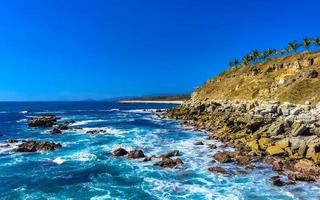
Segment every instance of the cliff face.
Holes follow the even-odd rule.
[[[274,100],[281,102],[289,102],[299,104],[303,104],[307,101],[310,101],[313,105],[320,101],[320,79],[318,75],[320,72],[320,52],[316,53],[302,53],[289,56],[271,59],[262,63],[258,63],[250,67],[242,67],[234,68],[224,72],[216,77],[209,80],[202,86],[197,89],[192,95],[191,102],[197,102],[207,100],[254,100],[254,99],[267,101]]]

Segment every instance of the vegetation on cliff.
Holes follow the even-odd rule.
[[[240,65],[243,67],[235,67],[230,69],[211,79],[193,93],[191,98],[193,102],[208,100],[254,100],[254,99],[270,101],[271,100],[276,100],[281,102],[288,102],[300,104],[304,104],[306,101],[310,101],[313,105],[320,101],[320,95],[319,91],[320,85],[320,79],[318,75],[320,71],[320,52],[303,52],[290,55],[269,59],[263,62],[256,63],[251,65]]]

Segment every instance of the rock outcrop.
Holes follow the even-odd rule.
[[[46,151],[52,151],[62,147],[63,146],[59,143],[50,142],[42,141],[38,142],[33,140],[29,140],[27,141],[21,142],[23,143],[19,145],[18,148],[14,149],[15,152],[29,152]]]
[[[53,115],[46,115],[48,116],[43,116],[36,118],[29,119],[28,124],[29,127],[51,127],[56,124],[57,120],[60,119],[60,118]]]
[[[241,165],[247,165],[254,160],[254,156],[262,158],[269,156],[279,158],[283,160],[290,160],[291,166],[303,159],[310,161],[318,168],[320,164],[320,104],[313,106],[307,102],[303,105],[288,103],[281,103],[277,101],[272,101],[268,102],[262,101],[245,101],[241,100],[233,101],[222,101],[216,100],[197,102],[191,100],[169,111],[165,115],[170,118],[184,120],[183,125],[192,126],[197,130],[204,130],[210,133],[208,139],[215,139],[226,143],[226,146],[233,146],[246,155],[240,155],[234,152],[220,152],[213,155],[213,159],[221,163],[234,162]],[[295,169],[286,170],[286,172],[291,180],[298,180],[311,181],[319,178],[320,174],[317,175],[299,172]],[[279,170],[279,165],[275,169]]]

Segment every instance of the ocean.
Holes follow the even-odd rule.
[[[0,109],[0,168],[0,199],[138,199],[166,199],[170,200],[179,199],[271,199],[320,199],[320,185],[316,183],[305,183],[299,182],[295,185],[277,187],[270,184],[269,179],[277,174],[268,165],[261,163],[256,164],[256,168],[245,174],[237,173],[244,168],[231,163],[221,164],[212,161],[212,154],[221,150],[219,142],[206,140],[207,133],[193,131],[190,127],[181,127],[181,122],[159,118],[154,111],[158,109],[164,109],[176,106],[169,104],[125,104],[109,102],[0,102]],[[114,157],[111,153],[116,147],[122,147],[128,150],[142,149],[147,156],[157,155],[178,149],[181,153],[180,157],[184,163],[183,167],[170,169],[153,166],[157,159],[145,163],[140,159],[129,159],[125,157]],[[30,139],[57,142],[62,144],[62,148],[48,152],[24,153],[15,153],[11,150],[16,146],[6,147],[4,142],[9,139],[25,140]],[[77,121],[69,127],[83,129],[71,129],[59,134],[51,134],[47,131],[53,128],[28,128],[27,119],[49,113],[61,117],[59,123],[71,120]],[[222,174],[211,173],[207,169],[211,166],[219,166],[227,169],[233,173],[227,176]],[[85,131],[103,129],[105,133],[97,134],[89,134]],[[216,144],[219,148],[213,150],[209,148],[207,144]],[[205,145],[194,145],[198,141],[203,141]],[[28,110],[32,112],[23,112]]]

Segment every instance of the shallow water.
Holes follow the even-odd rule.
[[[207,144],[216,142],[204,140],[206,134],[182,128],[179,121],[163,120],[156,117],[149,109],[168,108],[174,105],[148,104],[125,104],[93,102],[2,103],[0,105],[0,131],[3,135],[0,139],[1,143],[9,138],[22,139],[31,139],[52,141],[61,143],[63,147],[53,152],[33,153],[12,153],[9,148],[0,148],[0,199],[7,199],[166,199],[286,199],[320,199],[320,185],[315,183],[299,183],[295,186],[277,187],[270,185],[269,178],[276,175],[269,167],[259,163],[256,169],[243,176],[237,173],[241,168],[232,164],[219,164],[212,162],[211,156],[214,152],[205,145],[198,146],[194,145],[195,141],[202,140]],[[119,145],[129,150],[137,148],[142,149],[148,155],[156,155],[177,149],[181,151],[181,158],[185,164],[181,169],[163,169],[152,165],[156,160],[148,162],[113,157],[110,152]],[[82,127],[83,130],[72,131],[53,135],[47,133],[47,129],[27,128],[27,119],[46,113],[51,113],[61,117],[61,122],[72,119],[78,122],[71,127]],[[222,166],[235,173],[231,176],[225,176],[211,173],[206,170],[210,166]],[[85,131],[94,129],[106,129],[106,134],[90,135],[85,133]],[[33,110],[30,114],[21,111],[26,110]],[[222,150],[218,148],[214,151]]]

